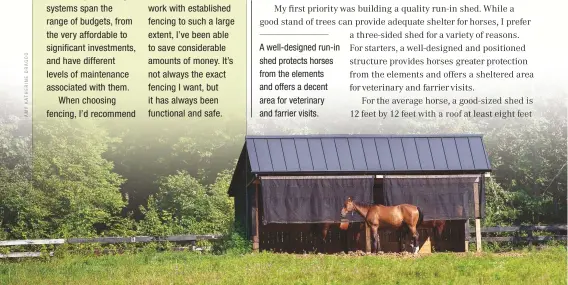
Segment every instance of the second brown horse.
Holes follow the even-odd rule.
[[[358,224],[351,224],[348,222],[344,222],[340,223],[324,223],[312,224],[311,231],[317,233],[318,239],[318,251],[323,253],[327,252],[327,246],[328,242],[327,238],[330,230],[341,230],[347,232],[349,227],[351,229],[350,232],[353,236],[348,236],[349,239],[353,239],[356,243],[360,242],[361,233],[365,228],[363,223]],[[346,246],[345,251],[350,251]]]
[[[405,227],[409,231],[412,236],[412,240],[413,252],[416,254],[419,250],[418,235],[417,227],[423,222],[423,214],[419,207],[408,204],[402,204],[394,206],[372,205],[364,205],[353,201],[352,197],[348,197],[341,211],[341,216],[345,218],[348,212],[356,212],[363,217],[368,226],[370,226],[374,245],[371,251],[376,253],[381,251],[379,233],[379,228],[391,228],[397,230],[401,230]]]

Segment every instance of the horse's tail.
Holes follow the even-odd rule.
[[[418,221],[416,226],[418,227],[419,226],[422,224],[424,216],[422,210],[421,211],[420,207],[417,206],[417,208],[419,215]]]

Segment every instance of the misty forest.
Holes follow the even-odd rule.
[[[232,199],[227,193],[237,158],[243,146],[245,128],[208,129],[205,124],[189,123],[166,127],[149,123],[143,128],[129,128],[119,124],[66,120],[46,122],[34,122],[32,146],[31,124],[28,120],[7,112],[0,117],[0,240],[21,239],[146,235],[157,236],[180,234],[226,234],[233,229],[234,212]],[[566,223],[567,200],[566,191],[567,132],[565,99],[542,100],[534,105],[535,115],[525,120],[494,118],[481,121],[476,118],[455,120],[420,120],[410,124],[382,128],[381,123],[371,122],[377,133],[482,133],[493,168],[492,178],[488,180],[485,226],[494,225],[549,224]],[[287,133],[292,124],[282,126],[254,126],[259,132],[280,130]],[[349,125],[352,134],[367,126]],[[297,127],[295,133],[310,133],[311,129]],[[326,121],[327,126],[335,125]]]

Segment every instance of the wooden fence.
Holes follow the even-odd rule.
[[[87,244],[91,243],[108,244],[137,243],[162,242],[189,243],[194,248],[197,241],[202,240],[217,240],[222,237],[219,235],[174,235],[176,236],[158,237],[141,236],[129,237],[110,237],[88,238],[51,239],[25,240],[16,240],[0,241],[0,247],[17,246],[44,245],[80,244]],[[14,258],[37,257],[42,256],[41,252],[13,252],[5,254],[0,254],[0,259],[5,258]],[[54,252],[49,252],[48,255],[53,256]]]
[[[175,235],[177,236],[157,237],[142,236],[128,237],[111,237],[89,238],[51,239],[27,240],[16,240],[0,241],[0,247],[19,246],[77,244],[87,244],[91,243],[108,244],[162,242],[189,243],[194,248],[197,241],[202,240],[218,240],[223,236],[217,235]],[[567,240],[567,225],[550,225],[546,226],[502,226],[481,228],[482,235],[505,233],[513,234],[508,236],[482,236],[482,242],[512,242],[516,243],[525,242],[531,243],[553,240]],[[16,258],[39,257],[43,254],[40,252],[12,252],[5,254],[0,254],[0,259],[5,258]],[[539,236],[535,236],[533,232],[547,232],[552,235]],[[475,229],[470,227],[470,233],[474,235]],[[474,237],[470,237],[470,242],[476,242]],[[49,252],[48,255],[53,256],[54,252]]]
[[[537,242],[540,242],[554,240],[567,240],[567,225],[547,225],[543,226],[499,226],[482,228],[481,231],[482,235],[504,233],[513,233],[512,235],[506,236],[482,236],[482,242],[511,242],[515,243],[526,242],[530,244]],[[533,232],[546,232],[551,233],[551,235],[535,236]],[[469,241],[474,243],[476,242],[475,237],[470,237]],[[475,233],[475,228],[470,228],[470,233],[474,235]]]

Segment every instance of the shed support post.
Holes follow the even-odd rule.
[[[476,245],[476,249],[477,253],[482,251],[481,239],[481,226],[480,211],[480,207],[479,186],[479,182],[475,182],[473,186],[474,188],[474,207],[475,217]]]
[[[254,233],[253,231],[253,236],[252,240],[253,244],[253,251],[258,253],[259,249],[259,213],[258,209],[259,201],[259,185],[258,181],[255,181],[255,189],[253,205],[253,212],[252,210],[253,215],[252,219],[253,227]]]
[[[464,251],[467,252],[469,251],[469,241],[471,237],[470,230],[469,231],[470,225],[470,221],[468,218],[465,222],[464,233],[465,238],[464,247]]]
[[[365,249],[366,253],[370,253],[371,251],[371,232],[369,224],[365,222],[365,229],[366,237],[365,242],[366,240]]]
[[[476,237],[476,246],[477,252],[481,252],[482,251],[481,240],[481,220],[478,218],[477,217],[475,221]]]

